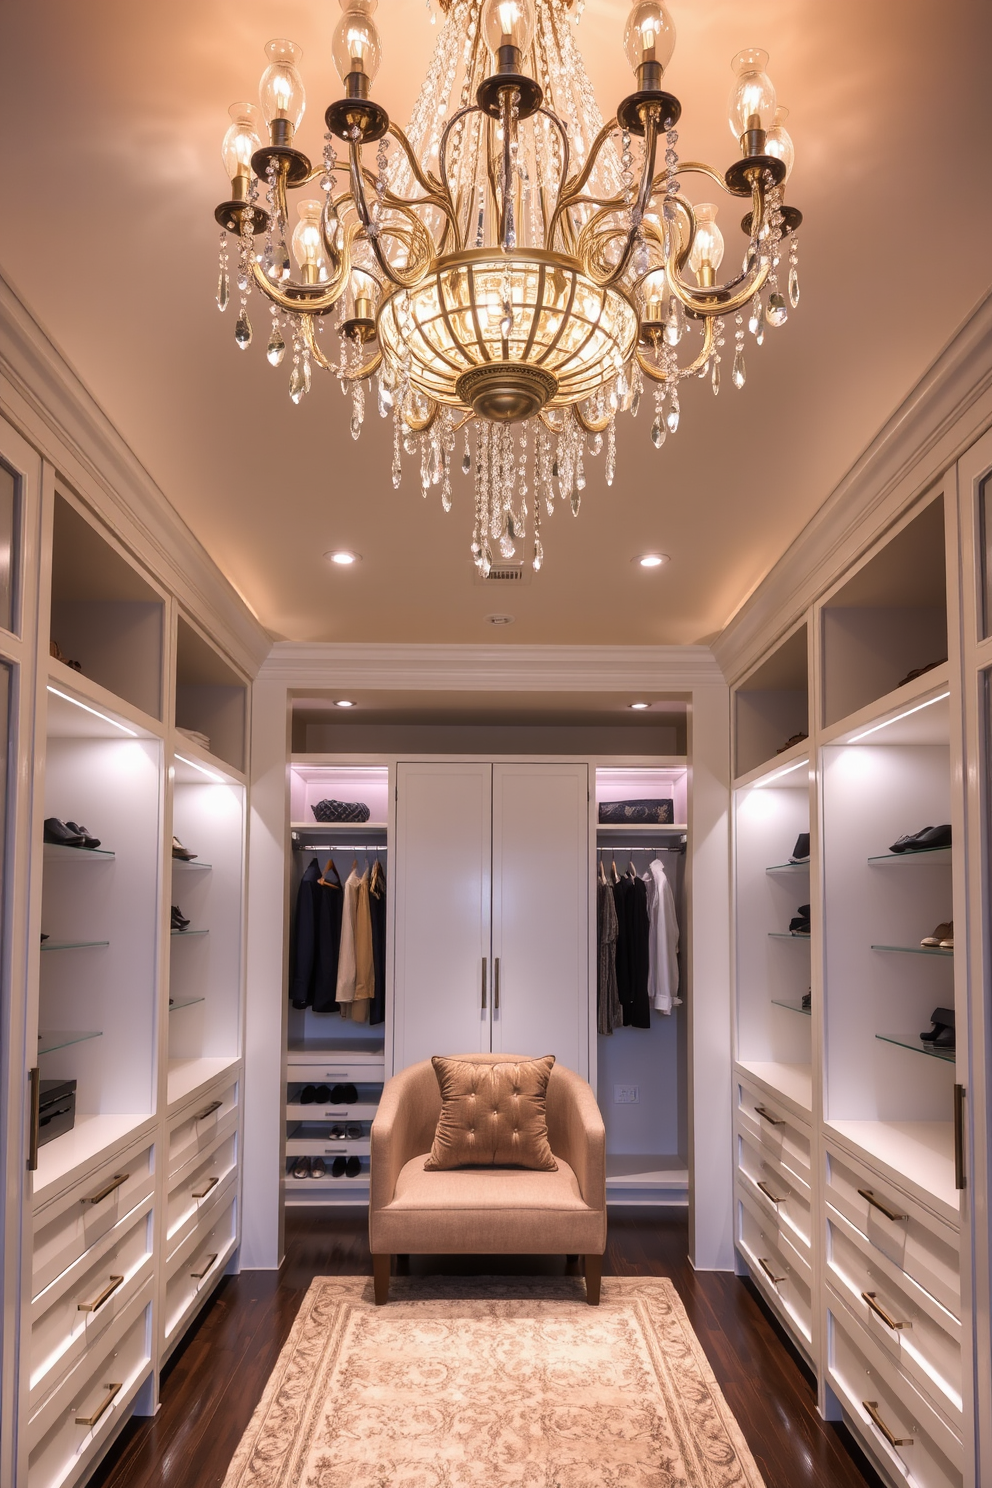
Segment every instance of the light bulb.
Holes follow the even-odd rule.
[[[641,0],[633,8],[628,18],[624,36],[624,48],[629,64],[635,72],[645,63],[655,63],[664,72],[670,61],[674,51],[676,36],[674,24],[665,6],[658,0]]]
[[[371,16],[376,7],[377,0],[340,0],[344,12],[335,31],[332,43],[332,59],[342,82],[347,83],[347,78],[353,74],[363,75],[371,83],[379,69],[381,58],[381,40]]]
[[[773,125],[766,135],[765,150],[768,155],[774,156],[782,161],[786,168],[786,182],[791,174],[794,162],[794,146],[791,136],[783,124],[789,113],[787,108],[780,106],[776,108]]]
[[[701,284],[707,279],[711,284],[722,261],[724,250],[724,238],[715,221],[717,210],[716,204],[704,203],[694,207],[696,229],[689,255],[689,264]]]
[[[775,88],[764,70],[769,56],[762,48],[749,48],[738,53],[731,65],[738,76],[729,103],[729,126],[732,134],[737,141],[751,128],[769,129],[773,123],[776,106]]]
[[[229,115],[232,121],[224,137],[222,148],[222,158],[228,178],[232,180],[239,176],[249,176],[251,172],[251,157],[261,146],[261,137],[264,126],[261,112],[257,105],[246,103],[235,103],[230,106]]]
[[[327,277],[326,263],[320,229],[320,220],[323,204],[314,198],[299,202],[298,209],[300,219],[292,235],[292,249],[305,282],[312,283]]]
[[[484,13],[483,20],[486,43],[498,62],[501,48],[512,47],[523,53],[530,46],[535,30],[535,11],[531,0],[488,0]]]
[[[302,57],[302,49],[292,42],[284,39],[276,39],[268,42],[264,49],[269,63],[262,75],[259,88],[261,108],[266,122],[270,128],[279,120],[288,124],[290,135],[298,129],[305,111],[305,90],[297,67]]]

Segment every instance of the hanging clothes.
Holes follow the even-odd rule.
[[[678,961],[679,931],[674,894],[663,865],[656,857],[650,864],[646,876],[649,929],[649,974],[648,993],[651,1006],[657,1011],[667,1015],[682,1001],[677,995],[679,988],[679,970]]]
[[[613,887],[618,926],[616,966],[619,999],[623,1012],[623,1025],[646,1029],[650,1027],[650,1004],[648,992],[650,930],[647,907],[647,887],[643,880],[627,872]]]
[[[374,972],[369,885],[369,872],[367,868],[360,878],[355,916],[355,990],[350,1013],[352,1020],[356,1022],[368,1022],[371,1002],[374,994]]]
[[[336,1001],[343,1006],[340,1010],[344,1016],[350,1016],[350,1006],[355,1000],[357,967],[356,962],[356,926],[360,880],[356,866],[352,870],[344,884],[344,898],[336,990]]]
[[[623,1016],[618,994],[616,961],[618,922],[613,887],[604,878],[597,885],[597,1025],[599,1033],[611,1035],[616,1027],[622,1026]]]
[[[386,877],[380,861],[376,859],[369,885],[374,977],[374,991],[369,1013],[369,1024],[381,1024],[385,1019],[386,947]]]
[[[312,1007],[315,1012],[332,1012],[337,1010],[336,989],[343,906],[343,888],[332,861],[328,861],[318,883],[316,902],[317,916],[317,952],[313,986]]]
[[[298,889],[295,909],[291,957],[290,998],[294,1008],[303,1009],[312,1004],[314,971],[316,960],[318,882],[320,875],[319,863],[315,857],[304,871]]]

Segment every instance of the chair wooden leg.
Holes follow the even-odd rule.
[[[376,1305],[384,1305],[388,1301],[390,1281],[390,1268],[391,1256],[387,1254],[373,1254],[374,1301]]]
[[[602,1266],[602,1256],[586,1254],[584,1258],[584,1265],[587,1300],[588,1304],[594,1306],[599,1305],[600,1301]]]

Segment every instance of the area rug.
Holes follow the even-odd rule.
[[[370,1279],[315,1278],[224,1481],[224,1488],[763,1488],[762,1479],[669,1279],[604,1277],[601,1306],[587,1306],[582,1281],[503,1278],[394,1278],[388,1305],[374,1306]]]

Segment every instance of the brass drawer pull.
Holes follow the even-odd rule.
[[[756,1180],[757,1186],[773,1204],[778,1205],[786,1202],[786,1198],[775,1196],[765,1182],[761,1180]]]
[[[130,1173],[121,1173],[115,1175],[108,1183],[93,1193],[83,1198],[81,1202],[85,1204],[95,1204],[100,1202],[123,1184],[130,1177]]]
[[[205,1277],[211,1269],[218,1257],[219,1253],[212,1253],[206,1260],[205,1268],[199,1273],[190,1273],[191,1278],[199,1280]]]
[[[880,1212],[888,1219],[893,1222],[905,1221],[909,1219],[909,1215],[894,1211],[876,1197],[872,1189],[858,1188],[858,1194],[865,1199],[869,1204]]]
[[[109,1392],[91,1416],[87,1417],[76,1416],[74,1424],[91,1428],[96,1425],[103,1415],[111,1405],[123,1386],[123,1382],[106,1384],[104,1388]]]
[[[214,1113],[221,1108],[224,1100],[218,1099],[212,1102],[199,1113],[195,1118],[195,1123],[198,1123]]]
[[[769,1112],[763,1104],[756,1104],[754,1108],[757,1114],[773,1126],[782,1126],[786,1124],[785,1120],[774,1116]]]
[[[889,1444],[893,1447],[913,1445],[913,1438],[897,1438],[883,1422],[878,1412],[878,1402],[864,1400],[862,1404],[870,1419]]]
[[[776,1286],[788,1279],[785,1276],[779,1277],[775,1275],[766,1259],[759,1257],[759,1264],[769,1278]]]
[[[111,1275],[107,1287],[91,1302],[77,1304],[77,1311],[93,1313],[97,1312],[100,1308],[123,1283],[125,1279],[123,1275]]]
[[[875,1292],[862,1291],[861,1296],[871,1311],[888,1327],[894,1331],[911,1327],[910,1323],[896,1321],[885,1311],[877,1301]]]
[[[207,1182],[207,1187],[198,1192],[194,1191],[191,1195],[193,1198],[198,1200],[207,1196],[211,1191],[220,1181],[219,1177],[212,1177]]]

